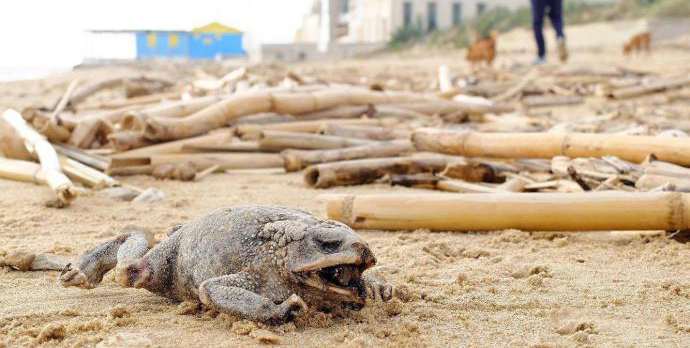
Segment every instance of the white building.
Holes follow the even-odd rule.
[[[397,30],[405,26],[418,26],[426,31],[443,30],[459,25],[492,7],[502,6],[512,9],[529,5],[528,0],[342,0],[315,0],[311,12],[305,16],[303,23],[296,35],[296,42],[319,42],[320,46],[326,47],[328,43],[336,42],[341,43],[370,43],[387,42]]]

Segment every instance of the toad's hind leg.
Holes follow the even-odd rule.
[[[141,229],[131,229],[126,233],[121,235],[115,239],[104,243],[86,252],[80,259],[76,268],[69,265],[64,269],[59,279],[60,283],[66,287],[74,286],[85,288],[92,288],[99,284],[106,273],[116,267],[125,267],[144,256],[153,245],[153,237],[151,233]]]
[[[298,295],[294,294],[282,302],[277,304],[271,300],[255,292],[257,282],[252,276],[244,272],[208,279],[199,286],[199,299],[205,305],[218,311],[240,316],[252,320],[277,324],[289,321],[295,316],[305,312],[308,307]]]

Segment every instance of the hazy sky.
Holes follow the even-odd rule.
[[[0,0],[0,68],[65,67],[81,63],[85,50],[84,30],[89,29],[170,29],[187,30],[215,21],[239,28],[247,33],[251,41],[267,43],[290,42],[303,16],[309,9],[311,0],[161,0]]]

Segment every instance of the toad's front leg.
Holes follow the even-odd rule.
[[[294,294],[281,303],[277,304],[267,298],[256,293],[257,285],[257,280],[247,273],[243,272],[209,279],[203,282],[199,288],[199,298],[203,304],[218,311],[240,316],[247,319],[275,324],[283,323],[291,320],[296,316],[306,311],[307,307],[305,303],[298,295]]]

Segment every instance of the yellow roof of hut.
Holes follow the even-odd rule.
[[[198,27],[193,29],[192,32],[197,34],[202,33],[224,34],[227,33],[241,33],[242,31],[236,28],[227,26],[222,24],[218,22],[213,22],[204,26]]]

